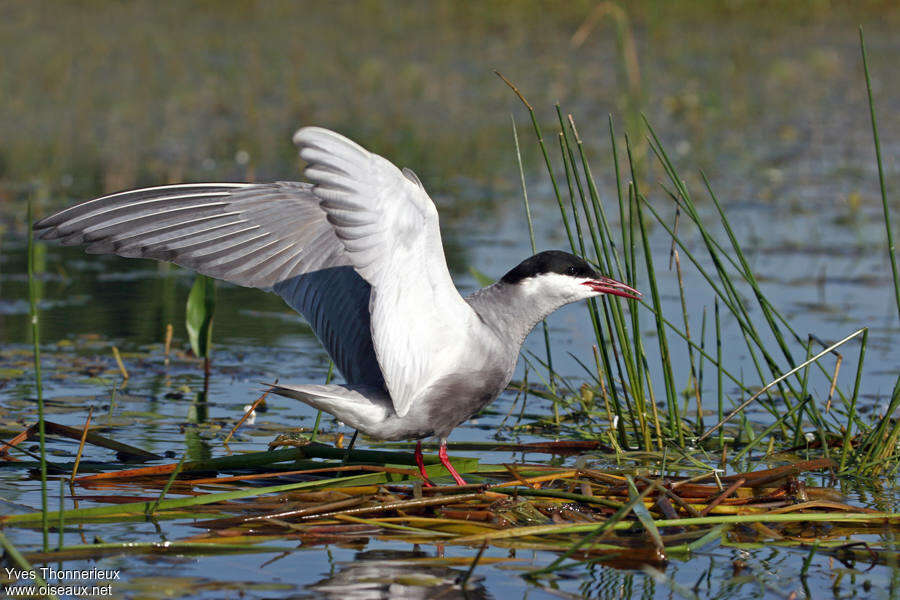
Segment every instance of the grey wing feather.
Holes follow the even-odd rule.
[[[41,239],[59,241],[64,245],[87,244],[86,251],[169,261],[242,286],[271,289],[305,317],[348,382],[384,386],[372,346],[368,307],[371,287],[354,271],[341,241],[337,237],[309,183],[279,182],[265,184],[187,184],[156,187],[113,194],[72,207],[37,222],[34,227]]]
[[[144,189],[115,194],[80,204],[37,222],[34,227],[42,239],[57,239],[65,245],[86,244],[89,253],[110,253],[128,257],[151,258],[175,263],[244,286],[268,288],[277,282],[318,269],[350,264],[308,183],[278,182],[267,184],[188,184]]]

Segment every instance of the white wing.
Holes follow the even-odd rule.
[[[302,158],[309,163],[304,174],[314,185],[313,190],[355,270],[372,286],[370,305],[372,338],[376,355],[396,412],[401,417],[407,413],[417,394],[446,372],[453,359],[447,355],[447,348],[456,348],[462,326],[471,316],[471,310],[458,293],[449,274],[442,245],[436,208],[416,177],[407,171],[402,172],[386,159],[367,151],[347,138],[325,129],[310,127],[299,130],[294,137]]]
[[[349,384],[384,385],[373,349],[369,314],[370,286],[353,270],[348,255],[307,183],[281,182],[268,184],[182,184],[117,193],[77,205],[37,222],[34,226],[40,237],[67,245],[87,244],[86,251],[169,261],[241,285],[273,290],[305,317]]]

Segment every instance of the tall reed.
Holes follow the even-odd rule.
[[[881,196],[886,233],[888,255],[891,266],[895,300],[899,317],[900,315],[900,275],[898,275],[898,269],[896,257],[896,249],[893,239],[884,173],[875,109],[863,31],[862,25],[859,29],[860,46],[865,78],[870,119],[877,166],[880,192]]]
[[[37,291],[34,262],[35,248],[33,231],[31,227],[33,220],[33,209],[30,199],[27,206],[26,219],[28,232],[27,241],[27,259],[29,306],[29,313],[32,329],[34,370],[38,410],[38,424],[40,455],[41,496],[42,522],[42,534],[43,550],[48,552],[49,534],[47,489],[47,470],[43,391],[41,371],[40,344]]]
[[[512,83],[498,73],[526,107],[552,186],[571,251],[597,264],[600,270],[635,287],[644,286],[648,298],[634,301],[609,296],[602,302],[589,302],[588,311],[597,344],[596,380],[602,384],[603,394],[593,395],[610,403],[619,444],[622,448],[661,449],[668,443],[684,448],[690,440],[722,447],[727,441],[723,425],[738,411],[725,416],[726,377],[746,399],[739,409],[754,401],[772,415],[772,424],[760,435],[749,434],[755,445],[776,431],[785,441],[800,437],[805,415],[822,438],[839,430],[869,431],[855,410],[859,380],[851,390],[835,389],[849,424],[824,418],[808,395],[810,381],[808,367],[814,365],[825,375],[831,374],[826,362],[832,350],[862,333],[859,361],[861,374],[867,336],[861,330],[817,354],[812,351],[812,339],[804,338],[767,297],[751,267],[734,228],[708,177],[700,172],[704,192],[715,210],[725,242],[701,216],[693,195],[648,120],[644,119],[651,155],[666,177],[660,189],[674,211],[683,214],[699,236],[707,261],[703,261],[684,240],[686,225],[679,231],[667,224],[658,203],[648,200],[629,136],[624,135],[624,169],[620,162],[620,153],[611,117],[608,123],[619,227],[611,223],[592,174],[589,159],[573,118],[556,105],[560,169],[556,170],[534,108]],[[650,241],[649,216],[672,238],[673,254],[677,252],[681,326],[666,317]],[[705,309],[690,307],[683,289],[682,256],[714,293],[716,348],[711,355],[705,344]],[[758,383],[748,381],[726,369],[723,349],[722,310],[734,320]],[[691,371],[685,375],[697,406],[695,423],[679,405],[674,367],[668,337],[672,333],[686,343]],[[707,362],[716,368],[718,426],[703,433],[702,365]],[[654,353],[660,356],[658,366],[650,366],[641,327],[641,316],[646,310],[652,318],[656,329]],[[704,314],[699,343],[690,336],[690,311]],[[664,387],[663,411],[658,410],[650,374],[658,373]],[[568,190],[568,203],[563,202],[561,189]],[[706,440],[717,429],[718,438]],[[694,356],[701,362],[699,370],[695,367]],[[798,362],[796,356],[812,357]],[[763,389],[754,395],[754,385]],[[743,428],[750,433],[748,421]],[[891,437],[884,432],[879,439]]]

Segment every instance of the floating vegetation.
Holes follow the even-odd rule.
[[[454,467],[482,482],[463,486],[426,488],[408,483],[418,479],[409,453],[352,450],[349,465],[341,466],[344,450],[313,443],[295,448],[104,472],[77,477],[74,482],[81,490],[72,499],[100,505],[46,514],[51,525],[63,520],[69,527],[82,523],[182,519],[204,532],[163,543],[86,544],[23,554],[33,564],[133,553],[195,553],[272,550],[262,545],[297,540],[305,545],[373,537],[407,542],[497,546],[558,551],[564,554],[552,564],[528,575],[538,577],[583,561],[600,561],[611,565],[665,564],[671,555],[682,555],[714,541],[724,544],[769,543],[803,546],[813,544],[836,551],[857,545],[852,536],[897,531],[900,514],[861,508],[837,500],[833,489],[808,485],[799,478],[808,472],[836,470],[836,463],[828,459],[801,461],[779,467],[726,475],[716,468],[690,477],[662,477],[644,468],[611,469],[554,467],[541,464],[480,465],[476,459],[453,459]],[[0,526],[33,526],[42,522],[42,512],[0,516]],[[896,551],[865,544],[874,563],[896,558]],[[668,465],[668,470],[696,467],[700,460],[688,454]],[[113,441],[91,433],[87,443],[123,450]],[[434,455],[426,458],[428,474],[438,476],[443,468]],[[570,444],[546,442],[540,450],[571,452]],[[47,430],[68,435],[76,433],[53,424]],[[95,493],[115,489],[114,497]],[[810,538],[809,528],[820,530]]]

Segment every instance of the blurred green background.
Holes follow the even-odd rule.
[[[538,217],[538,244],[544,248],[565,246],[548,183],[522,104],[493,73],[494,68],[516,83],[535,107],[549,137],[556,134],[554,102],[575,115],[602,193],[612,191],[606,116],[613,113],[619,133],[629,130],[640,154],[643,149],[640,113],[646,113],[688,178],[705,169],[726,204],[753,207],[737,217],[744,239],[763,239],[780,249],[793,246],[795,254],[773,256],[775,273],[801,279],[826,267],[808,257],[839,240],[854,252],[846,264],[832,256],[826,265],[830,274],[872,270],[854,259],[862,253],[883,257],[877,188],[857,35],[859,23],[866,29],[889,178],[895,173],[900,137],[900,78],[895,77],[900,10],[895,2],[537,2],[149,2],[0,2],[0,280],[0,340],[25,341],[29,327],[23,318],[25,202],[32,198],[38,216],[109,191],[181,181],[298,179],[300,165],[290,139],[297,127],[314,124],[333,128],[418,173],[439,206],[450,265],[463,287],[470,264],[496,277],[528,253],[509,115],[519,122],[527,176]],[[155,341],[167,322],[179,321],[188,280],[156,275],[157,264],[84,256],[80,249],[38,248],[49,253],[45,328],[49,339],[86,331]],[[250,321],[221,308],[222,331],[267,343],[283,329],[279,320]],[[221,306],[285,310],[279,299],[233,288]],[[648,184],[660,178],[646,160]],[[859,310],[881,313],[880,305]]]
[[[685,135],[695,159],[702,161],[754,145],[729,133],[757,123],[775,144],[804,137],[804,115],[825,120],[825,110],[860,96],[858,53],[854,50],[857,23],[869,26],[873,71],[887,75],[893,66],[880,46],[895,41],[900,12],[895,2],[662,2],[628,2],[626,11],[609,2],[252,2],[34,2],[0,3],[0,86],[4,92],[0,104],[0,212],[8,226],[11,200],[39,183],[50,190],[54,207],[76,198],[142,185],[201,179],[270,179],[296,176],[292,131],[305,123],[332,127],[416,170],[439,190],[453,184],[457,174],[489,186],[500,165],[510,165],[508,112],[524,117],[513,95],[491,72],[497,68],[517,84],[546,119],[553,119],[553,101],[580,117],[587,139],[599,141],[606,113],[618,113],[634,128],[636,111],[643,110],[661,129]],[[898,111],[883,107],[885,133],[894,126]],[[775,123],[766,112],[780,112]]]

